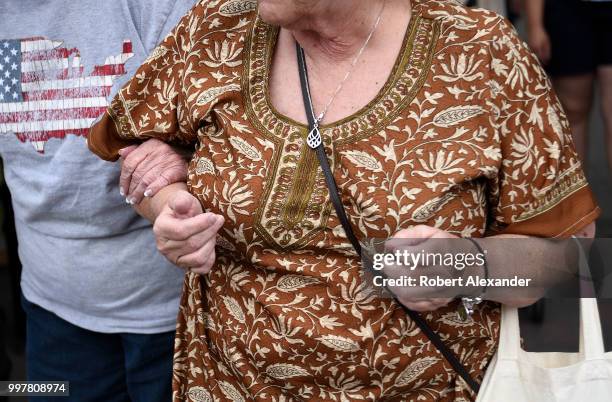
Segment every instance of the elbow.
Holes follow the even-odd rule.
[[[137,142],[133,140],[126,140],[120,137],[118,133],[115,125],[112,119],[107,112],[106,112],[101,119],[90,128],[87,139],[88,149],[102,159],[108,161],[113,162],[119,160],[119,150]]]

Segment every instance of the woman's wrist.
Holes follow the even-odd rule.
[[[173,195],[180,191],[187,191],[187,187],[186,183],[175,183],[165,187],[152,197],[145,197],[142,202],[134,207],[138,214],[153,223],[154,223],[157,218]]]

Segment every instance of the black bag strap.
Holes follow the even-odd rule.
[[[315,150],[322,169],[332,202],[337,215],[349,240],[357,253],[361,258],[362,254],[361,244],[355,235],[342,203],[337,185],[330,167],[329,163],[322,140],[320,140]],[[459,360],[453,351],[449,348],[435,331],[430,327],[422,316],[417,312],[411,310],[399,303],[403,308],[407,314],[418,326],[445,358],[453,368],[457,372],[476,394],[478,393],[480,386],[471,376],[469,372],[466,368]],[[309,135],[320,135],[318,129],[313,108],[307,69],[304,52],[300,45],[296,42],[296,48],[302,94],[308,122],[309,131]]]

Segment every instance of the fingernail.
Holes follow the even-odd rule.
[[[152,195],[152,191],[151,189],[147,189],[144,193],[145,198],[146,197],[150,197]]]
[[[122,187],[120,187],[119,192],[122,197],[125,196],[125,192]]]
[[[217,215],[210,213],[212,214],[208,215],[207,220],[208,224],[212,225],[215,224]]]
[[[134,205],[135,201],[135,199],[133,198],[127,198],[126,201],[126,203],[130,205]]]

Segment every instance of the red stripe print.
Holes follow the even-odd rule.
[[[79,78],[83,76],[84,69],[83,65],[79,67],[75,67],[63,69],[46,70],[34,71],[30,72],[22,73],[22,82],[25,83],[39,82],[53,80],[61,80],[66,79]]]
[[[22,61],[26,62],[46,60],[57,59],[66,59],[73,55],[79,55],[79,50],[75,48],[70,49],[64,48],[54,48],[56,49],[38,51],[22,52]]]
[[[111,86],[103,86],[99,87],[90,87],[74,88],[59,90],[54,90],[32,91],[23,93],[23,98],[25,102],[30,101],[52,100],[85,98],[98,97],[108,97],[111,92]]]
[[[90,76],[103,76],[118,75],[122,75],[126,73],[126,70],[124,64],[108,64],[110,65],[96,66]]]
[[[51,138],[56,138],[61,139],[65,138],[67,134],[70,134],[80,136],[85,136],[88,134],[89,128],[84,128],[80,129],[57,130],[51,131],[38,131],[22,133],[17,133],[16,135],[18,139],[22,142],[45,141]]]
[[[48,121],[65,120],[77,119],[96,118],[103,114],[107,108],[105,107],[85,107],[81,108],[66,109],[50,110],[44,110],[24,112],[4,113],[0,114],[0,124],[12,123]]]

